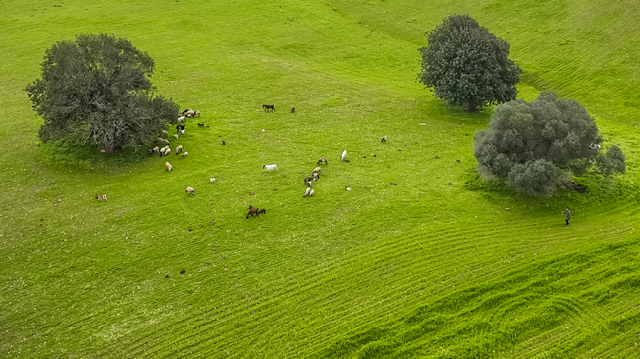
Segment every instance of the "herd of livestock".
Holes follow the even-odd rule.
[[[176,133],[173,137],[178,140],[179,134],[183,135],[186,133],[185,126],[180,123],[186,123],[186,118],[200,117],[200,111],[189,108],[179,113],[178,124],[176,127]],[[148,151],[150,155],[158,154],[162,157],[169,156],[172,152],[169,139],[158,137],[157,142],[161,145],[165,145],[162,147],[156,146]],[[311,187],[311,183],[319,180],[322,169],[321,167],[317,167],[312,170],[312,176],[304,178],[306,189],[302,197],[309,197],[314,196],[315,192]],[[266,214],[266,209],[261,209],[255,208],[249,205],[249,211],[245,217],[262,214]],[[178,145],[174,151],[176,155],[182,154],[182,158],[188,156],[188,152],[184,151],[183,145]],[[277,164],[273,164],[269,165],[263,164],[262,168],[268,172],[275,171],[279,171]],[[347,158],[347,151],[344,150],[341,157],[341,161],[346,162],[350,162]],[[328,159],[323,157],[318,160],[316,164],[328,164]],[[102,195],[96,194],[95,198],[101,201],[107,199],[106,194]],[[263,109],[275,111],[274,105],[263,105]],[[195,195],[195,189],[192,187],[187,187],[185,192]],[[173,170],[173,166],[167,161],[165,164],[166,169],[170,172]],[[168,137],[168,131],[162,131],[163,136]],[[199,127],[205,127],[205,123],[197,123]],[[215,178],[210,178],[210,183],[215,184]],[[380,142],[386,142],[387,138],[385,135]],[[346,190],[352,190],[347,185]],[[293,107],[292,113],[296,110]],[[222,144],[226,144],[223,139]]]

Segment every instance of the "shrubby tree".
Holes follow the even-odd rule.
[[[435,95],[455,106],[464,106],[468,112],[476,112],[478,108],[490,104],[507,102],[516,98],[519,79],[521,68],[508,58],[510,47],[508,43],[492,34],[485,28],[480,26],[474,19],[467,15],[452,15],[434,30],[427,33],[428,39],[428,46],[419,49],[422,55],[422,71],[418,78],[426,87],[435,89]]]
[[[137,49],[128,40],[104,34],[85,34],[76,36],[75,41],[59,41],[46,51],[44,60],[41,64],[42,76],[26,87],[34,109],[45,120],[39,131],[40,139],[45,142],[63,138],[70,134],[80,134],[87,140],[91,141],[107,153],[114,153],[120,149],[139,144],[149,143],[154,136],[166,127],[167,122],[175,122],[179,108],[174,102],[157,94],[149,79],[154,71],[154,62],[148,54]]]
[[[620,149],[614,145],[604,154],[600,149],[601,137],[595,121],[579,103],[570,99],[558,99],[554,92],[542,92],[537,99],[529,103],[523,100],[515,100],[497,106],[489,123],[489,129],[477,132],[474,137],[474,154],[479,164],[479,172],[486,176],[495,176],[506,179],[507,184],[520,192],[531,194],[550,194],[557,188],[564,176],[572,174],[579,176],[584,174],[588,168],[593,168],[606,176],[625,172],[625,159]]]

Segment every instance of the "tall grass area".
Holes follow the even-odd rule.
[[[638,80],[639,5],[632,2],[573,1],[437,1],[216,1],[96,1],[48,3],[9,0],[0,3],[0,138],[4,145],[0,155],[0,358],[158,358],[445,357],[546,358],[629,357],[639,352],[638,224]],[[511,56],[524,70],[518,96],[532,101],[541,90],[556,90],[561,97],[576,98],[596,118],[607,145],[617,144],[626,155],[628,174],[607,180],[593,173],[576,180],[590,189],[584,194],[562,190],[547,199],[518,196],[502,184],[481,181],[475,173],[472,134],[487,127],[492,109],[473,114],[445,105],[415,81],[420,68],[418,48],[427,44],[423,35],[452,13],[467,13],[511,44]],[[123,157],[106,157],[73,139],[41,145],[36,132],[43,121],[35,116],[23,88],[38,76],[44,51],[54,43],[87,32],[105,32],[126,38],[157,61],[153,81],[161,94],[202,112],[171,147],[182,143],[189,157],[171,156],[174,172],[166,172],[163,158],[146,158],[146,148],[129,149]],[[303,177],[310,175],[319,157],[328,157],[312,198],[303,198]],[[249,204],[267,210],[266,215],[245,219]],[[565,227],[562,210],[571,206],[574,221]],[[267,173],[261,165],[277,163],[280,171]],[[94,200],[95,193],[108,194],[108,203]],[[263,112],[261,104],[275,104],[276,112]],[[340,162],[342,150],[348,149],[350,162]],[[184,192],[187,185],[197,189],[194,197]]]

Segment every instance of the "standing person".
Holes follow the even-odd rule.
[[[568,206],[565,211],[562,212],[565,214],[566,225],[570,224],[569,223],[570,218],[571,216],[571,212],[569,208]]]

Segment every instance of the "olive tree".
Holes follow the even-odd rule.
[[[613,144],[606,153],[600,151],[602,139],[595,121],[579,103],[570,99],[558,99],[554,92],[542,92],[537,99],[529,103],[523,100],[515,100],[497,106],[489,123],[489,129],[477,132],[474,136],[474,154],[478,161],[480,173],[486,176],[494,176],[506,179],[506,183],[520,192],[531,194],[550,194],[557,188],[563,175],[583,175],[589,167],[607,176],[612,174],[625,172],[625,159],[620,149]]]
[[[418,78],[426,87],[435,89],[435,95],[455,106],[463,106],[468,112],[476,112],[478,108],[489,104],[502,103],[515,99],[517,94],[516,86],[522,69],[508,58],[510,48],[509,44],[479,25],[476,20],[467,15],[452,15],[447,18],[435,29],[427,33],[428,39],[428,46],[418,49],[422,56],[422,71]]]
[[[140,144],[149,143],[154,136],[166,127],[167,122],[175,122],[179,107],[171,100],[157,94],[149,79],[154,71],[154,62],[148,54],[137,49],[128,40],[105,34],[85,34],[76,36],[75,40],[59,41],[46,51],[41,67],[41,77],[30,84],[26,88],[34,110],[45,120],[39,131],[39,138],[44,142],[63,138],[70,134],[79,134],[96,145],[107,153],[114,153],[119,149]]]

